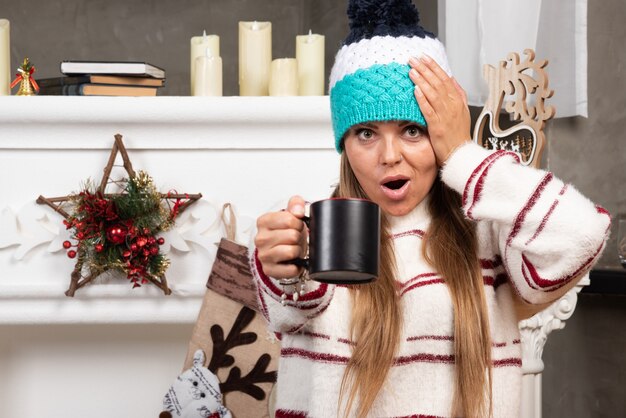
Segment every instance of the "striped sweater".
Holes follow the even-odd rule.
[[[471,142],[459,148],[449,159],[441,173],[444,182],[462,195],[462,207],[466,216],[477,223],[479,250],[491,329],[493,369],[493,411],[496,418],[518,417],[521,392],[521,349],[516,306],[520,304],[542,304],[556,300],[574,285],[577,279],[589,270],[603,248],[610,223],[609,214],[548,172],[521,166],[514,154],[501,151],[492,154]],[[421,256],[420,246],[429,224],[429,215],[424,200],[408,215],[390,218],[404,321],[400,346],[393,366],[371,412],[371,417],[449,417],[454,387],[453,308],[445,281]],[[352,344],[349,333],[351,301],[348,287],[308,282],[307,293],[294,302],[289,293],[285,306],[281,304],[282,287],[272,278],[266,276],[257,257],[253,256],[251,262],[258,290],[260,305],[271,330],[280,334],[282,346],[278,372],[276,417],[327,418],[338,416],[339,389]]]

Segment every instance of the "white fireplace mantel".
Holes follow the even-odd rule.
[[[218,98],[184,97],[135,98],[131,97],[0,97],[0,267],[0,324],[78,323],[193,323],[196,318],[219,239],[224,233],[218,218],[223,203],[232,202],[238,217],[238,241],[247,245],[255,218],[292,194],[301,194],[311,200],[327,197],[338,174],[338,157],[333,147],[328,97],[224,97]],[[167,255],[173,263],[166,275],[173,293],[167,297],[152,284],[133,290],[124,278],[107,278],[78,290],[74,299],[64,295],[74,263],[65,256],[60,243],[68,236],[61,223],[62,218],[48,207],[35,204],[37,196],[62,196],[77,190],[87,177],[99,181],[113,143],[113,135],[122,134],[134,168],[147,170],[160,189],[203,194],[203,198],[182,215],[174,230],[165,234]],[[118,179],[126,174],[120,169]]]

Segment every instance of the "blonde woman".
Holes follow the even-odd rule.
[[[271,329],[281,336],[282,349],[278,372],[276,417],[500,417],[518,417],[521,385],[521,352],[518,325],[520,308],[532,313],[563,295],[591,268],[603,248],[610,221],[608,213],[547,172],[521,166],[515,154],[502,151],[490,153],[470,141],[470,118],[465,95],[450,73],[442,43],[419,26],[417,12],[409,0],[349,1],[350,34],[337,55],[330,79],[331,109],[336,147],[341,156],[340,181],[335,194],[342,197],[368,198],[383,209],[379,279],[367,285],[343,286],[308,282],[306,294],[296,299],[277,279],[299,276],[300,268],[284,262],[306,254],[307,229],[303,221],[304,199],[292,196],[285,211],[265,214],[258,219],[252,264],[262,309]]]

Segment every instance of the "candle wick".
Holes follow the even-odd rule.
[[[312,43],[313,41],[312,31],[310,28],[309,31],[307,39],[307,43]]]
[[[207,37],[206,30],[203,30],[203,41],[205,42],[207,41]]]

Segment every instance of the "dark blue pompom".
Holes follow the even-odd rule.
[[[424,30],[419,24],[419,13],[411,0],[349,0],[347,12],[350,24],[350,33],[344,42],[346,44],[357,42],[362,39],[367,39],[377,36],[416,36],[423,37],[427,36],[434,37],[434,35]]]

